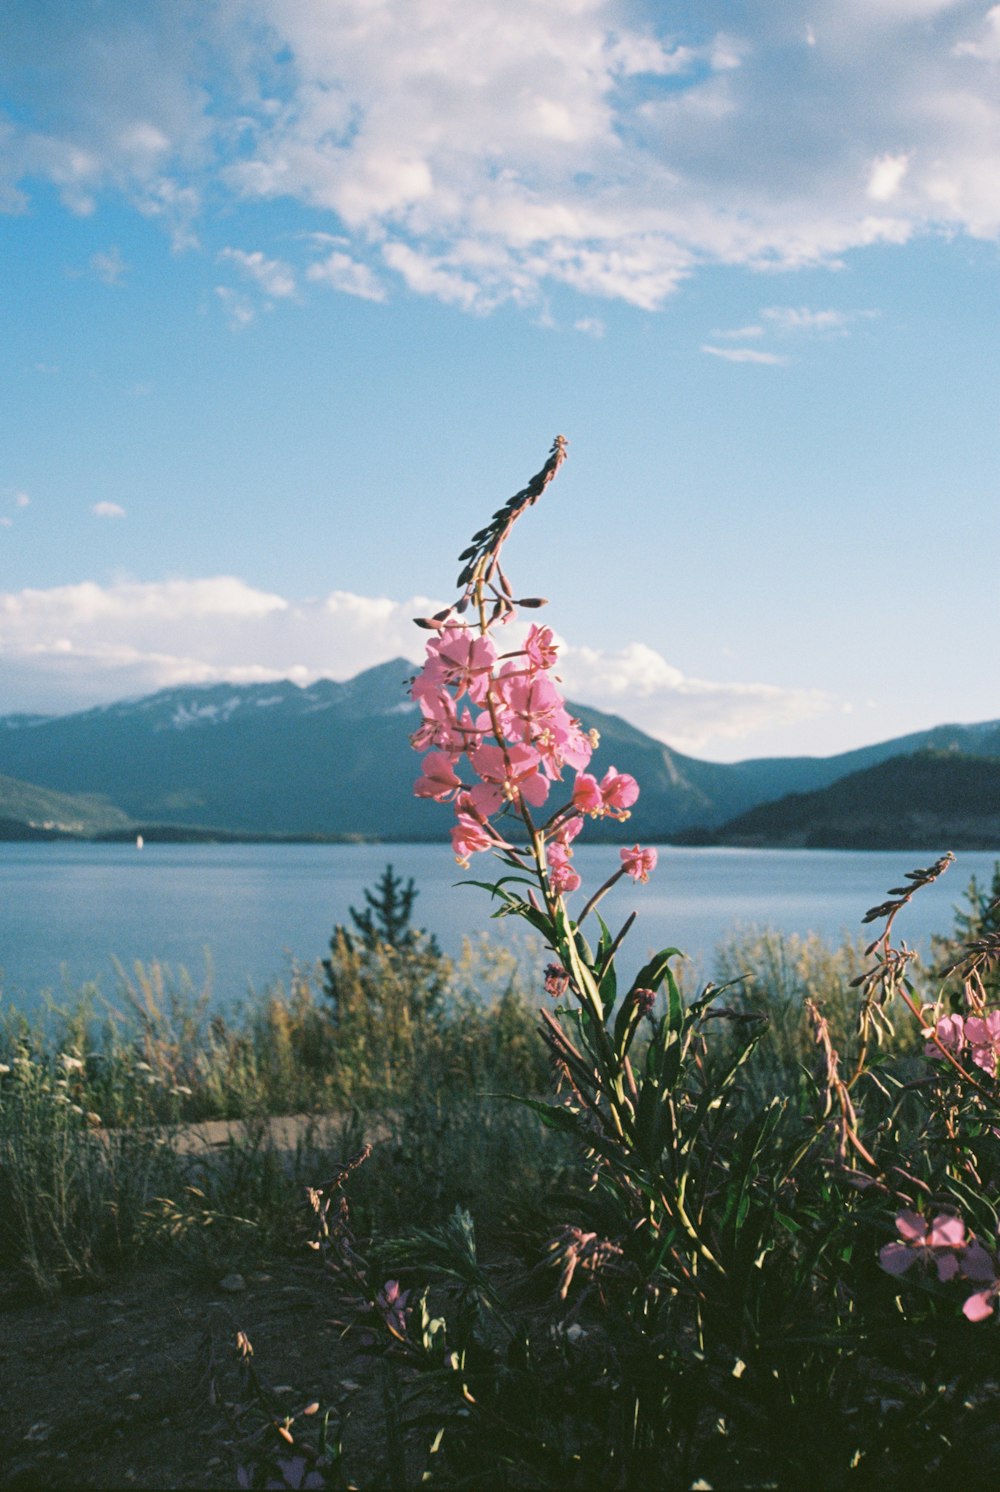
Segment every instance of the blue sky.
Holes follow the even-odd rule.
[[[714,758],[833,752],[941,722],[999,717],[997,329],[1000,317],[1000,6],[966,0],[798,0],[652,5],[626,0],[203,0],[6,0],[0,78],[0,711],[65,711],[186,681],[340,678],[422,644],[409,619],[425,600],[450,600],[458,552],[491,511],[540,466],[556,433],[569,437],[571,459],[510,548],[517,588],[551,598],[546,618],[565,641],[563,676],[572,696],[619,712],[683,750]]]

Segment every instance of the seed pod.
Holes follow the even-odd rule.
[[[523,598],[515,602],[515,605],[529,609],[536,609],[549,604],[547,598],[535,597]]]

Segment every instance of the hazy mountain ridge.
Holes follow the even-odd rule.
[[[954,849],[988,849],[1000,847],[1000,756],[974,756],[947,749],[928,748],[908,755],[897,756],[845,776],[828,787],[806,794],[793,794],[755,808],[723,825],[715,838],[728,845],[821,848],[924,848],[937,845]]]
[[[415,666],[400,657],[342,682],[321,680],[303,689],[287,680],[269,684],[185,686],[60,717],[12,716],[0,718],[0,772],[38,791],[100,798],[122,817],[111,828],[151,824],[263,834],[437,840],[446,836],[450,816],[411,794],[418,762],[408,743],[418,715],[405,690]],[[620,718],[580,704],[570,704],[586,726],[598,728],[602,742],[593,767],[600,773],[612,764],[638,778],[643,794],[626,825],[594,824],[596,838],[661,840],[712,834],[759,806],[790,794],[816,793],[850,774],[926,747],[1000,761],[1000,720],[967,726],[942,726],[829,758],[764,758],[729,764],[708,762],[679,753]]]
[[[128,829],[131,825],[128,816],[101,795],[67,795],[5,776],[0,776],[0,839],[25,838],[24,828],[34,832],[31,837],[51,838],[91,836],[102,833]]]

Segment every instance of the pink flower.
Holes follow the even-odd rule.
[[[327,1486],[321,1473],[315,1470],[307,1470],[307,1461],[302,1455],[288,1458],[277,1458],[277,1465],[282,1477],[281,1481],[271,1478],[264,1483],[265,1489],[278,1489],[278,1492],[285,1492],[287,1488],[292,1492],[313,1492]],[[250,1478],[243,1480],[238,1478],[240,1487],[248,1487],[252,1485]]]
[[[557,840],[549,842],[546,848],[546,856],[549,868],[549,879],[553,890],[558,894],[568,893],[577,890],[581,883],[581,877],[575,872],[570,864],[571,850]]]
[[[650,1015],[655,1005],[656,995],[653,990],[645,987],[637,987],[631,993],[630,1000],[633,1006],[639,1009],[640,1017]]]
[[[557,660],[557,649],[551,629],[533,624],[528,635],[524,651],[533,670],[544,670],[553,666]]]
[[[398,1281],[388,1280],[376,1297],[376,1306],[392,1334],[400,1338],[405,1337],[409,1312],[407,1304],[410,1292],[402,1290]]]
[[[569,976],[565,969],[558,963],[551,963],[545,967],[544,989],[547,994],[554,998],[561,998],[566,992],[569,986]]]
[[[549,878],[552,889],[559,895],[568,894],[578,889],[581,884],[581,877],[568,862],[562,862],[550,868]]]
[[[490,850],[494,845],[502,842],[497,839],[480,823],[468,813],[460,812],[456,824],[451,831],[452,848],[457,862],[464,868],[468,868],[470,855]]]
[[[569,845],[579,834],[583,827],[583,818],[577,815],[565,821],[552,835],[553,841],[568,849]]]
[[[540,755],[531,745],[515,744],[505,747],[484,743],[471,751],[469,759],[483,782],[500,789],[500,801],[516,801],[520,797],[533,806],[540,806],[549,794],[550,782],[539,773]]]
[[[988,1288],[975,1292],[967,1298],[963,1306],[963,1313],[970,1322],[977,1322],[987,1319],[992,1313],[997,1298],[997,1287],[994,1285]]]
[[[534,738],[533,743],[543,759],[544,769],[552,780],[560,780],[564,767],[569,767],[576,771],[582,771],[589,763],[595,745],[590,735],[583,732],[579,721],[569,715],[563,707],[547,717],[543,727]]]
[[[438,801],[444,801],[463,789],[463,784],[455,772],[450,757],[441,752],[431,751],[425,758],[423,764],[423,774],[417,779],[413,791],[416,796],[429,798]]]
[[[879,1251],[880,1266],[895,1277],[905,1273],[918,1258],[924,1264],[935,1263],[939,1279],[943,1281],[954,1279],[960,1271],[960,1263],[953,1250],[963,1251],[966,1247],[965,1228],[960,1218],[947,1214],[938,1214],[930,1224],[917,1213],[904,1208],[896,1217],[896,1226],[902,1240],[887,1244]]]
[[[495,694],[498,698],[503,727],[506,733],[513,739],[530,743],[545,735],[550,728],[553,718],[565,713],[562,698],[547,676],[505,672],[496,680]]]
[[[457,699],[466,691],[475,702],[481,704],[485,698],[497,657],[494,645],[488,637],[477,635],[465,624],[449,624],[439,636],[429,641],[427,645],[428,660],[423,673],[431,683],[443,683],[457,688]]]
[[[588,773],[578,773],[572,792],[573,806],[582,814],[589,814],[595,817],[603,815],[605,806],[600,786],[594,776]]]
[[[441,685],[428,680],[425,675],[418,675],[411,687],[411,694],[418,704],[424,717],[422,725],[410,737],[411,744],[418,752],[433,746],[455,756],[461,755],[470,741],[476,742],[480,737],[466,708],[459,720],[453,698]]]
[[[961,1256],[961,1274],[966,1279],[977,1283],[994,1282],[996,1277],[996,1267],[991,1256],[978,1240],[972,1237]]]
[[[972,1059],[975,1064],[993,1076],[997,1074],[997,1055],[1000,1048],[1000,1010],[992,1010],[985,1017],[971,1016],[965,1020],[965,1036],[972,1049]]]
[[[637,782],[631,775],[618,772],[616,768],[610,767],[600,783],[600,789],[605,808],[613,816],[623,819],[628,817],[628,811],[638,798],[639,790]]]
[[[636,881],[647,882],[650,874],[656,867],[658,860],[658,851],[654,848],[642,848],[637,844],[631,847],[623,847],[620,851],[620,856],[626,873]]]
[[[925,1055],[932,1058],[944,1060],[938,1042],[948,1050],[957,1055],[964,1044],[965,1038],[963,1017],[959,1014],[945,1016],[938,1020],[935,1027],[937,1042],[930,1040],[925,1044]]]
[[[976,1239],[972,1239],[961,1260],[961,1274],[966,1280],[986,1286],[967,1297],[963,1307],[963,1313],[969,1321],[977,1322],[988,1318],[992,1313],[1000,1287],[1000,1281],[996,1276],[996,1265],[989,1254]]]

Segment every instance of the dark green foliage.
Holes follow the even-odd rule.
[[[964,893],[964,905],[956,906],[952,933],[947,937],[933,938],[933,948],[939,974],[944,977],[961,955],[965,945],[1000,935],[1000,861],[995,863],[989,888],[983,887],[973,875]],[[1000,1000],[1000,968],[986,970],[983,977],[984,988],[990,1000]]]
[[[947,842],[956,849],[993,848],[1000,842],[1000,755],[973,756],[954,749],[925,749],[909,755],[901,755],[844,776],[823,790],[792,794],[754,808],[722,826],[716,836],[718,842],[740,845],[786,845],[818,848],[921,849],[929,843]]]
[[[387,944],[400,951],[411,950],[421,937],[426,937],[428,950],[436,954],[440,952],[435,939],[417,932],[410,926],[413,904],[418,894],[414,880],[411,876],[404,885],[402,877],[394,875],[392,863],[388,863],[374,890],[364,889],[365,906],[360,912],[353,906],[349,908],[350,915],[366,949],[370,950],[380,943]]]
[[[558,903],[549,923],[552,949],[571,982],[544,1027],[563,1091],[549,1100],[520,1089],[522,1104],[575,1154],[522,1257],[482,1250],[468,1211],[434,1227],[409,1225],[369,1257],[369,1301],[387,1274],[403,1279],[411,1302],[407,1328],[383,1341],[413,1431],[426,1429],[427,1476],[445,1486],[657,1488],[791,1486],[907,1488],[928,1478],[947,1483],[1000,1476],[1000,1454],[988,1425],[1000,1406],[1000,1388],[982,1362],[995,1328],[962,1317],[969,1281],[939,1279],[931,1258],[895,1279],[878,1262],[902,1211],[961,1216],[988,1249],[995,1241],[1000,1180],[1000,1087],[985,1075],[979,1088],[924,1056],[920,1023],[934,987],[911,980],[908,955],[890,943],[891,922],[867,950],[763,935],[723,951],[719,970],[730,982],[684,998],[669,948],[646,964],[631,989],[616,994],[609,964],[613,939],[604,927],[595,953]],[[980,893],[956,931],[980,939],[994,910]],[[947,867],[947,859],[908,878],[894,907]],[[510,881],[494,894],[512,907]],[[524,903],[530,921],[550,915]]]

